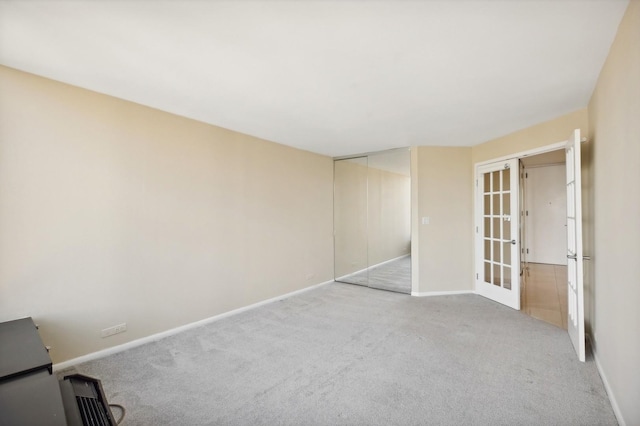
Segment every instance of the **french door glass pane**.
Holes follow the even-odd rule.
[[[495,241],[494,239],[493,246],[493,250],[492,261],[500,263],[501,261],[501,256],[500,252],[501,252],[500,248],[502,244],[500,241]]]
[[[511,268],[507,266],[505,266],[503,271],[504,281],[503,288],[511,290]]]
[[[484,242],[484,260],[491,261],[491,242],[489,239],[485,239]]]
[[[510,222],[503,222],[503,239],[506,240],[511,240],[511,229]]]
[[[511,280],[512,246],[510,242],[512,237],[511,226],[511,170],[507,168],[490,172],[484,173],[482,177],[483,188],[482,205],[484,231],[483,235],[484,239],[484,281],[511,290]]]
[[[493,284],[497,286],[501,286],[501,266],[497,264],[493,264]]]
[[[511,252],[510,243],[504,243],[503,263],[506,265],[511,265]],[[505,274],[506,276],[506,271]],[[506,278],[505,281],[506,283]]]
[[[503,183],[502,188],[503,191],[509,191],[510,189],[510,169],[504,169],[502,172]]]
[[[500,233],[501,228],[501,224],[502,220],[498,217],[499,218],[494,218],[492,219],[493,225],[492,237],[495,239],[501,239],[501,231]]]
[[[492,191],[495,192],[499,192],[500,190],[500,172],[498,171],[492,173]]]
[[[500,215],[500,198],[499,194],[495,194],[492,196],[493,200],[493,205],[492,214],[495,215]]]
[[[504,193],[503,196],[503,204],[502,202],[503,208],[503,214],[506,215],[510,215],[510,202],[511,200],[510,193]]]

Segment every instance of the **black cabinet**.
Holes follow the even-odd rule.
[[[57,378],[52,373],[52,363],[47,350],[42,341],[31,317],[17,320],[0,323],[0,425],[15,426],[48,425],[54,426],[67,424],[64,408]]]
[[[36,326],[31,318],[25,318],[21,319],[0,323],[0,380],[42,369],[46,369],[51,373],[52,362],[46,349],[40,337]]]

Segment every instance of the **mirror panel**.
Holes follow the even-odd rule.
[[[366,157],[354,158],[334,161],[334,225],[335,281],[368,286],[367,209],[367,196],[368,162]]]
[[[370,154],[368,160],[368,192],[369,196],[368,213],[369,220],[368,239],[369,265],[369,287],[405,293],[411,293],[411,211],[410,152],[407,148]]]
[[[334,160],[334,220],[335,242],[335,281],[368,286],[381,289],[406,293],[411,293],[411,210],[410,153],[409,149],[397,149],[355,158]]]

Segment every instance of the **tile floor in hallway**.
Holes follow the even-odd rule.
[[[523,312],[533,317],[555,325],[567,330],[567,265],[557,265],[533,263],[525,264],[523,284],[521,295],[521,303]]]

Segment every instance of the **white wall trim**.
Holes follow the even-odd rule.
[[[370,267],[368,268],[370,269],[386,264],[403,258],[407,257],[411,255],[411,253],[408,253],[404,254],[395,258],[389,259],[391,260],[384,261]]]
[[[283,300],[291,297],[320,287],[334,282],[334,280],[330,280],[278,296],[239,308],[197,321],[131,341],[115,346],[58,363],[53,364],[53,371],[59,371],[83,363],[101,358],[159,340],[192,329],[250,310],[257,308],[264,305]]]
[[[549,163],[525,166],[524,167],[525,170],[539,168],[554,166],[566,166],[566,163],[564,162],[557,162],[553,163]]]
[[[335,277],[335,281],[339,281],[347,278],[361,273],[380,266],[409,256],[412,254],[408,253],[382,262],[368,267],[352,273],[336,278]]]
[[[476,294],[476,292],[472,290],[463,290],[461,291],[443,291],[421,292],[413,292],[412,291],[411,296],[420,297],[443,296],[449,295],[472,294]]]
[[[592,339],[590,335],[586,336],[590,343],[591,349],[596,366],[600,376],[602,380],[616,418],[620,426],[625,426],[627,425],[615,397],[612,389],[604,372],[601,364],[599,360],[595,346]]]
[[[339,277],[335,278],[335,281],[340,282],[340,281],[348,278],[355,275],[368,271],[369,268],[363,268],[365,269],[358,270],[352,273],[347,274]]]
[[[475,162],[474,169],[477,169],[477,167],[495,162],[509,160],[514,159],[518,159],[529,156],[536,155],[548,152],[554,151],[566,148],[567,140],[559,142],[515,153],[476,163]]]

